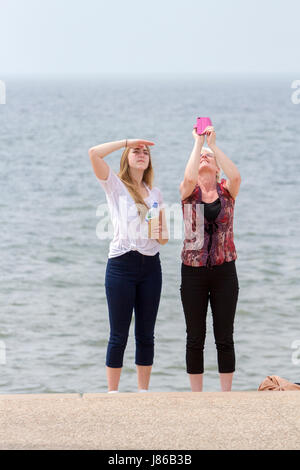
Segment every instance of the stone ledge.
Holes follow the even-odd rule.
[[[0,449],[104,449],[108,450],[129,449],[167,450],[216,449],[300,449],[300,393],[296,391],[272,392],[161,392],[108,394],[104,393],[64,394],[30,394],[0,395]]]

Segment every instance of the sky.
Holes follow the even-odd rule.
[[[300,0],[150,0],[0,0],[0,79],[10,75],[132,75],[155,74],[278,74],[287,73],[299,78]]]

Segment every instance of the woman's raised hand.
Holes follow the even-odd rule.
[[[213,126],[208,126],[205,131],[206,131],[207,146],[208,145],[210,147],[214,145],[215,145],[216,141],[216,134]]]
[[[131,139],[126,141],[127,143],[127,147],[134,148],[142,148],[145,146],[143,145],[150,146],[155,145],[154,142],[146,140],[140,139]]]
[[[205,134],[201,135],[198,134],[195,128],[194,127],[192,134],[195,140],[195,141],[199,141],[201,144],[201,146],[203,146],[205,141]]]

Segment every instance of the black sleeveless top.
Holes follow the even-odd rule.
[[[203,205],[204,203],[204,217],[208,220],[206,221],[211,222],[215,220],[219,213],[221,209],[221,205],[220,198],[217,198],[216,200],[210,203],[202,202]]]
[[[204,203],[204,216],[207,220],[208,222],[208,226],[206,229],[207,233],[209,234],[208,253],[207,263],[209,263],[210,255],[210,250],[212,243],[212,237],[214,229],[217,224],[214,221],[218,215],[221,209],[221,205],[220,198],[217,198],[216,200],[210,203],[202,202],[203,205]]]

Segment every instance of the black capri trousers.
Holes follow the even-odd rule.
[[[181,282],[180,291],[186,324],[186,369],[188,374],[200,374],[204,372],[204,367],[203,354],[206,332],[206,321],[208,301],[210,301],[213,319],[213,329],[217,351],[218,367],[219,373],[229,373],[235,371],[235,356],[233,336],[234,326],[234,320],[239,290],[239,286],[235,263],[235,259],[220,265],[215,265],[209,268],[205,266],[197,267],[181,264]]]

